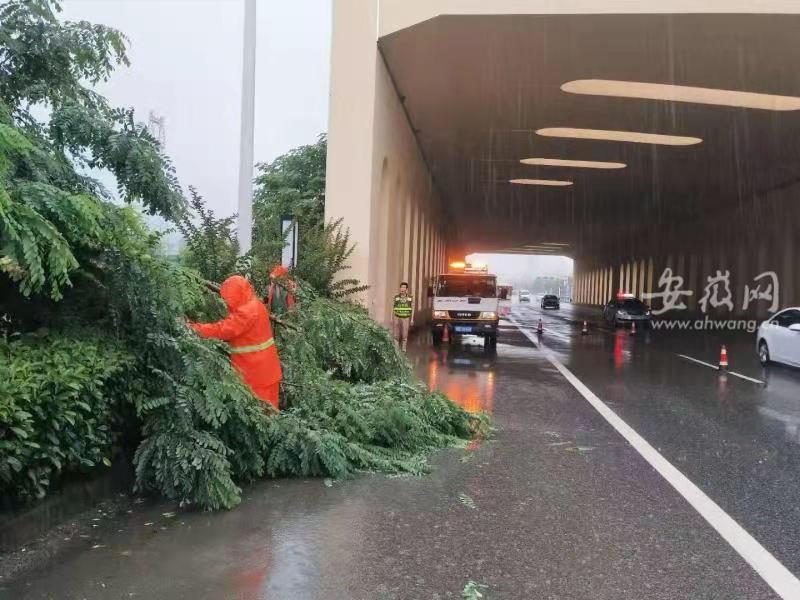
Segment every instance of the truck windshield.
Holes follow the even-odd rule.
[[[439,279],[439,284],[437,296],[446,297],[473,297],[492,298],[496,297],[496,281],[493,277],[481,276],[475,276],[455,275],[453,276],[441,276]]]

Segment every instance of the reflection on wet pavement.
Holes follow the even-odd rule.
[[[431,349],[427,356],[427,372],[417,367],[418,374],[421,370],[431,390],[441,391],[451,400],[469,412],[492,412],[494,400],[496,353],[484,348],[481,339],[471,337]]]

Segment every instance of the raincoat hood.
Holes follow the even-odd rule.
[[[228,278],[223,282],[220,289],[220,293],[229,311],[235,310],[255,298],[255,293],[251,284],[243,277],[239,275],[235,275]]]
[[[271,271],[270,276],[272,278],[279,278],[288,275],[289,271],[286,267],[282,265],[278,265]]]

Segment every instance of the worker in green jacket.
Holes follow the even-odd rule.
[[[393,306],[393,331],[396,342],[403,352],[406,352],[409,329],[413,324],[413,298],[409,293],[407,281],[400,284],[399,293],[394,297]]]

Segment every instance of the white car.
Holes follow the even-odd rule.
[[[519,302],[531,302],[531,295],[529,291],[525,290],[521,290],[519,293]]]
[[[772,362],[777,362],[800,367],[800,307],[795,307],[782,310],[763,323],[758,329],[756,346],[761,364],[766,365]]]

